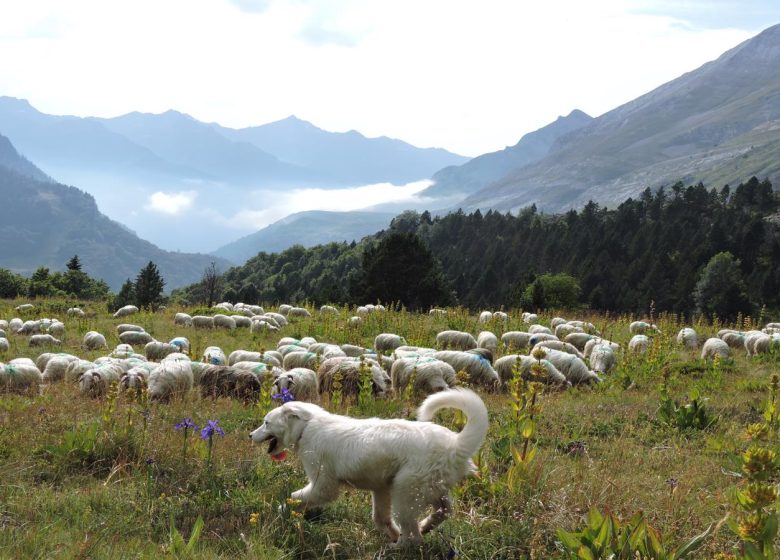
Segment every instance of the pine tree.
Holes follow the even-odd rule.
[[[66,266],[69,271],[82,271],[82,266],[78,255],[74,255],[67,263]]]
[[[136,279],[135,286],[135,297],[136,305],[140,308],[149,309],[153,311],[157,309],[163,302],[162,294],[165,283],[156,265],[151,260],[139,273]]]
[[[136,302],[135,293],[135,284],[132,280],[128,278],[112,301],[110,307],[110,311],[113,312],[126,305],[134,304]]]
[[[712,316],[716,316],[722,319],[732,318],[741,312],[750,313],[750,304],[746,292],[746,288],[740,268],[740,261],[728,252],[722,252],[713,256],[702,271],[694,292],[694,299],[699,312]]]

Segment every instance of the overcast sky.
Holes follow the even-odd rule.
[[[668,0],[472,0],[0,0],[0,94],[27,99],[42,112],[110,117],[135,110],[158,113],[173,108],[203,120],[234,127],[264,124],[293,114],[329,131],[357,130],[368,136],[391,136],[424,147],[437,146],[471,157],[516,143],[520,136],[578,108],[595,117],[717,57],[724,51],[780,21],[780,1]]]

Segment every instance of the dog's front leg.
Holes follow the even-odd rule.
[[[372,507],[373,511],[373,518],[378,529],[389,537],[391,541],[395,542],[399,538],[400,532],[398,528],[392,520],[392,511],[391,496],[389,488],[373,491]]]
[[[452,510],[452,503],[450,497],[445,495],[439,500],[438,504],[434,503],[432,507],[436,508],[434,512],[424,519],[420,525],[421,534],[424,534],[435,528],[443,522],[450,514]]]
[[[320,506],[332,501],[338,496],[339,486],[337,481],[324,480],[321,475],[316,482],[309,484],[305,487],[292,493],[291,498],[300,502],[299,508],[308,508]]]

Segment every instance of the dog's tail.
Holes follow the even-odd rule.
[[[486,436],[489,425],[487,410],[482,400],[471,390],[460,388],[456,388],[432,394],[426,398],[418,410],[417,415],[417,421],[431,421],[437,411],[444,408],[455,408],[464,412],[467,418],[467,423],[457,437],[458,455],[464,459],[469,459],[478,451]]]

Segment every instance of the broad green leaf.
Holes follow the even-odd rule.
[[[712,533],[713,525],[711,524],[705,531],[693,538],[678,549],[675,553],[673,557],[677,560],[685,558],[689,554],[697,550]]]

